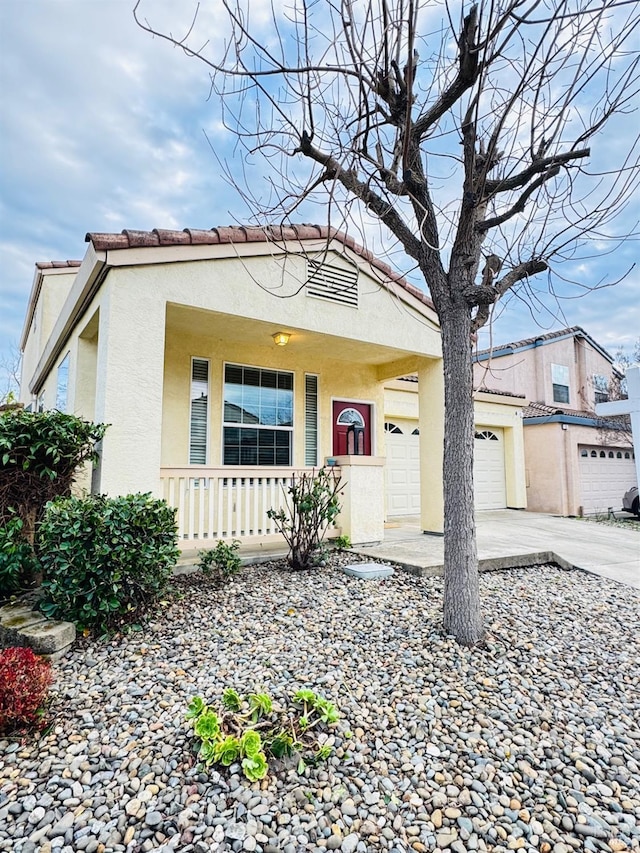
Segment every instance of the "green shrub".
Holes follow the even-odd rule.
[[[90,628],[107,631],[142,612],[164,592],[179,554],[176,544],[175,510],[162,501],[154,499],[148,494],[135,494],[122,497],[93,496],[85,498],[62,498],[50,503],[39,529],[38,545],[44,578],[41,609],[47,616],[72,621],[81,629]]]
[[[49,686],[52,681],[51,665],[40,658],[29,648],[12,647],[0,651],[0,736],[25,729],[41,728],[44,723],[45,709]]]
[[[307,569],[319,564],[324,556],[321,546],[322,541],[330,524],[334,522],[341,509],[338,499],[341,481],[337,475],[322,468],[316,474],[308,473],[293,477],[291,485],[285,488],[286,508],[266,510],[268,517],[274,521],[277,528],[284,537],[289,547],[289,564],[294,569]]]
[[[84,462],[97,460],[95,446],[105,435],[106,425],[95,424],[73,415],[52,411],[33,413],[20,408],[12,408],[0,413],[0,521],[7,522],[9,513],[17,512],[25,521],[23,512],[36,508],[39,517],[43,516],[45,504],[55,497],[69,493],[75,473]]]
[[[23,536],[23,521],[16,516],[8,518],[7,523],[0,525],[0,600],[21,589],[26,587],[39,570],[39,564],[31,545]]]
[[[241,567],[241,560],[238,553],[241,543],[237,540],[233,540],[231,544],[227,544],[223,540],[219,540],[215,548],[199,551],[199,567],[204,574],[216,582],[220,583],[238,573]]]
[[[106,426],[92,423],[75,416],[55,411],[35,413],[26,411],[19,405],[0,411],[0,525],[9,525],[16,515],[22,522],[20,536],[30,544],[34,544],[36,527],[43,516],[47,502],[59,496],[70,494],[73,478],[82,464],[97,459],[95,446],[104,436]],[[22,565],[35,572],[35,567],[27,562]],[[15,528],[11,535],[18,533]]]
[[[332,541],[333,546],[339,551],[348,550],[352,548],[352,544],[349,535],[341,535],[334,538]]]

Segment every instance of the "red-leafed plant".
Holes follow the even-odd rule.
[[[26,729],[42,728],[48,691],[53,679],[50,664],[39,657],[30,648],[13,647],[0,651],[0,735]]]

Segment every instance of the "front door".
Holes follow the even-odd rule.
[[[371,455],[371,405],[346,401],[333,401],[333,456],[354,455]]]

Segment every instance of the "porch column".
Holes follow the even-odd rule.
[[[418,370],[419,425],[420,433],[420,483],[421,525],[423,532],[442,535],[444,530],[443,473],[444,431],[444,376],[442,359],[422,360]]]
[[[347,455],[334,457],[341,471],[343,485],[340,499],[341,509],[338,519],[343,535],[349,536],[352,545],[361,545],[381,542],[384,537],[384,473],[385,457]]]
[[[103,440],[99,480],[95,487],[99,492],[114,495],[148,491],[159,497],[160,485],[162,405],[164,365],[165,304],[163,299],[148,293],[146,288],[137,288],[133,282],[118,281],[119,271],[112,271],[102,290],[100,309],[96,377],[95,419],[99,422],[110,424]]]

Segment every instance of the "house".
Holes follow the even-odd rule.
[[[595,405],[608,400],[611,389],[618,384],[621,376],[615,369],[612,357],[580,327],[574,326],[479,352],[475,355],[474,380],[477,387],[508,393],[522,393],[531,401],[524,411],[524,439],[527,486],[527,505],[529,509],[566,516],[607,512],[609,507],[620,509],[622,495],[635,480],[634,454],[629,431],[614,422],[608,423],[595,415]]]
[[[417,506],[423,531],[442,533],[443,374],[438,319],[428,297],[344,234],[322,227],[305,225],[287,229],[230,227],[207,230],[89,233],[84,260],[37,264],[22,337],[23,365],[21,400],[28,405],[65,410],[109,425],[92,479],[92,490],[112,494],[149,490],[177,507],[180,541],[184,547],[206,547],[222,536],[263,543],[277,534],[266,510],[279,505],[294,472],[330,463],[340,470],[344,485],[339,525],[355,544],[382,540],[385,515],[385,382],[415,372],[420,403],[414,418],[419,432],[420,499]]]

